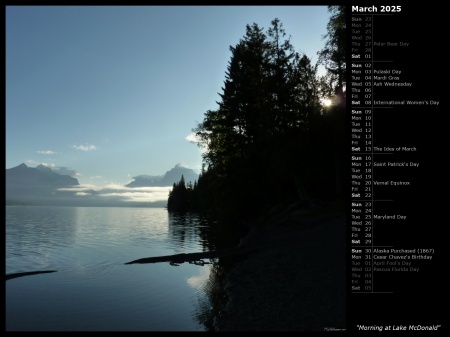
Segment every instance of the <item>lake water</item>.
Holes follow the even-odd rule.
[[[216,248],[210,243],[207,220],[198,215],[171,215],[164,208],[56,207],[6,206],[6,274],[47,270],[56,270],[56,272],[19,277],[6,281],[5,303],[6,331],[206,331],[203,321],[212,305],[208,296],[213,285],[210,279],[212,264],[198,265],[186,263],[176,266],[164,263],[124,265],[127,262],[146,257],[205,251]]]

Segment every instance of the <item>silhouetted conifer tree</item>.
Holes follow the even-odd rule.
[[[231,56],[227,69],[217,110],[207,110],[203,121],[193,129],[201,141],[200,146],[204,146],[203,163],[208,169],[202,171],[197,182],[187,189],[191,191],[190,208],[215,210],[236,218],[263,213],[279,203],[290,203],[296,201],[309,201],[313,198],[331,197],[336,190],[338,175],[334,174],[342,158],[343,130],[342,117],[345,106],[339,105],[326,110],[321,103],[322,96],[332,92],[345,98],[345,51],[342,47],[345,24],[341,15],[346,11],[340,6],[330,6],[331,17],[327,29],[325,48],[319,54],[319,58],[329,73],[323,77],[317,76],[317,68],[307,56],[296,53],[279,20],[273,20],[266,35],[257,24],[247,25],[245,35],[236,46],[230,46]],[[177,184],[175,201],[183,193]]]

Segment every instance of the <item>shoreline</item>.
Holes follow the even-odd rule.
[[[225,289],[228,299],[226,306],[215,320],[216,331],[344,331],[346,324],[346,291],[345,287],[346,267],[345,213],[331,217],[309,220],[308,226],[302,229],[294,225],[278,227],[258,233],[253,241],[259,248],[257,252],[236,263],[227,276]]]

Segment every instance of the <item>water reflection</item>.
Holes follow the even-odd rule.
[[[176,242],[180,245],[178,251],[183,252],[188,248],[197,247],[199,251],[208,251],[217,249],[215,243],[217,238],[214,229],[213,221],[209,219],[204,215],[199,213],[190,213],[168,212],[168,236],[171,241]]]
[[[198,299],[197,307],[194,314],[195,319],[202,325],[203,325],[206,331],[217,331],[216,324],[216,319],[223,309],[227,302],[227,295],[225,290],[226,276],[232,265],[231,261],[221,262],[217,261],[210,267],[208,279],[203,285],[201,289],[201,295]]]
[[[207,264],[203,266],[205,268],[200,268],[200,272],[199,275],[194,275],[187,279],[187,282],[190,286],[199,290],[201,290],[204,285],[208,279],[212,268],[211,269],[211,264]]]
[[[57,208],[44,206],[40,207],[28,207],[25,212],[22,206],[10,206],[6,214],[6,225],[5,237],[6,251],[11,253],[6,255],[6,273],[20,272],[32,270],[41,270],[51,268],[52,262],[51,257],[55,250],[59,251],[74,244],[76,235],[76,228],[74,225],[76,222],[77,213],[75,208],[61,207]],[[26,256],[26,261],[22,258]]]
[[[223,285],[225,280],[224,261],[205,259],[203,266],[185,263],[175,268],[165,263],[125,267],[124,262],[143,257],[168,255],[216,250],[226,247],[226,236],[217,231],[216,223],[201,214],[183,214],[169,213],[163,209],[39,207],[11,207],[6,208],[6,273],[33,272],[29,276],[17,278],[6,283],[6,321],[8,330],[142,330],[146,331],[163,330],[214,330],[214,319],[224,303]],[[37,270],[43,275],[34,275]]]
[[[193,313],[193,318],[204,327],[206,331],[216,331],[216,318],[223,309],[227,301],[225,286],[227,273],[240,258],[238,257],[229,257],[225,258],[205,260],[205,265],[200,270],[200,274],[187,279],[187,283],[191,286],[198,289],[197,304]],[[224,249],[235,245],[238,240],[233,233],[226,229],[231,227],[224,225],[219,221],[198,213],[185,213],[169,212],[169,236],[170,240],[180,243],[180,250],[182,251],[186,248],[198,243],[200,251],[210,251]]]

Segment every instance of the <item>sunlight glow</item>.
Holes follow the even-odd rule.
[[[332,104],[332,100],[327,98],[328,99],[323,99],[322,101],[322,105],[326,107],[328,107]]]

